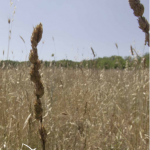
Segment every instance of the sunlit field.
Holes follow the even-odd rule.
[[[41,100],[43,108],[43,121],[47,132],[46,149],[58,150],[62,149],[66,150],[77,149],[75,150],[94,149],[108,149],[120,150],[135,149],[144,150],[148,149],[149,141],[148,133],[149,129],[149,82],[148,69],[132,70],[124,69],[126,70],[100,70],[84,69],[81,71],[80,69],[62,68],[55,68],[54,66],[46,68],[42,66],[40,72],[41,74],[45,92]],[[30,68],[25,66],[15,68],[6,68],[0,70],[1,75],[0,82],[1,89],[0,94],[0,116],[1,120],[0,127],[0,143],[1,149],[14,150],[21,148],[22,143],[26,144],[32,148],[41,149],[41,145],[38,132],[39,123],[34,119],[33,102],[35,98],[33,91],[34,87],[29,77]],[[24,145],[23,150],[28,149]]]
[[[82,17],[88,16],[88,8],[91,4],[89,2],[80,19],[79,7],[76,2],[68,4],[56,2],[38,3],[35,7],[37,10],[29,17],[25,16],[28,15],[20,9],[25,14],[24,17],[32,19],[29,22],[42,19],[39,23],[35,25],[29,39],[24,41],[24,34],[27,39],[30,30],[30,24],[26,24],[17,19],[14,35],[15,39],[12,43],[14,52],[11,46],[14,17],[17,9],[16,4],[10,0],[9,4],[13,11],[7,21],[8,27],[8,39],[7,48],[3,48],[6,44],[6,36],[3,37],[6,28],[5,24],[0,28],[4,28],[1,39],[2,43],[1,47],[0,74],[0,150],[96,150],[149,150],[149,144],[149,53],[144,52],[147,47],[150,47],[149,38],[149,23],[144,16],[144,5],[140,3],[140,0],[128,0],[128,4],[137,20],[138,26],[145,36],[143,41],[139,37],[138,42],[138,46],[144,47],[140,51],[136,49],[136,46],[131,44],[129,48],[130,56],[124,56],[123,50],[124,46],[129,46],[128,35],[132,35],[129,30],[129,26],[118,25],[119,21],[116,23],[118,12],[115,19],[116,10],[109,4],[101,1],[102,7],[106,7],[104,11],[112,15],[110,20],[102,16],[100,19],[104,19],[100,24],[104,26],[97,33],[96,23],[91,21],[93,24],[86,27],[88,28],[82,28],[81,22],[86,23],[82,26],[89,24]],[[53,34],[57,35],[59,48],[56,50],[54,37],[51,39],[53,43],[54,49],[50,52],[52,44],[49,39],[43,39],[43,34],[44,28],[42,22],[45,22],[46,32],[48,38]],[[117,53],[109,57],[105,56],[103,58],[98,55],[109,48],[112,53],[110,43],[114,45]],[[48,17],[54,11],[53,6],[57,8],[56,21],[49,23],[43,16],[43,11]],[[69,20],[70,16],[68,15],[71,11],[75,19],[79,21],[76,26],[69,29],[70,24],[62,24]],[[75,52],[68,50],[73,40],[82,47],[81,52],[77,46],[77,56],[70,56]],[[117,42],[113,43],[110,38],[106,40],[106,36],[116,36],[120,35],[119,40],[123,37],[123,42],[119,41],[122,45],[122,50],[120,50]],[[90,51],[87,43],[92,39],[97,48],[96,52],[91,44]],[[24,46],[20,52],[16,50],[22,43]],[[113,26],[107,26],[113,17]],[[18,45],[14,44],[18,39],[22,41]],[[80,40],[76,33],[79,28],[78,33],[82,36]],[[82,41],[85,42],[85,52],[82,44],[80,45]],[[67,48],[70,59],[64,52]],[[47,47],[43,50],[43,46],[46,40]],[[18,5],[23,7],[27,4],[23,0],[23,5]],[[30,11],[35,3],[31,2]],[[106,33],[107,27],[113,27]],[[41,59],[39,59],[49,57],[53,60]],[[98,17],[89,15],[93,19]],[[121,3],[117,2],[117,4],[123,7]],[[98,3],[93,5],[96,9]],[[111,7],[112,14],[108,11]],[[16,62],[14,51],[17,55]],[[101,46],[98,45],[101,38]],[[86,56],[90,58],[84,58],[84,52]],[[23,53],[24,47],[27,52]],[[47,6],[52,6],[50,10]],[[64,8],[60,11],[60,6]],[[95,14],[99,11],[95,9]],[[62,25],[62,29],[57,25]],[[116,32],[113,32],[116,26]],[[103,34],[100,38],[99,34]],[[125,20],[124,22],[131,23]],[[31,46],[29,51],[28,46]],[[69,12],[65,11],[67,8]],[[113,35],[120,32],[120,34]],[[63,58],[65,54],[66,59]],[[60,14],[63,16],[61,19]]]

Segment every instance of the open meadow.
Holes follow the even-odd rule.
[[[37,1],[15,1],[10,0],[9,3],[11,11],[5,23],[5,12],[9,10],[7,6],[7,2],[3,1],[0,7],[0,19],[4,18],[1,28],[0,45],[1,52],[0,59],[0,150],[103,150],[149,150],[149,54],[146,50],[150,47],[149,34],[149,29],[150,25],[146,18],[148,10],[144,11],[148,6],[148,0],[142,0],[143,4],[139,0],[117,1],[95,1],[94,3],[85,0],[81,1],[54,0],[41,2]],[[18,13],[16,16],[16,4],[18,4]],[[133,37],[137,37],[131,45]],[[9,27],[6,29],[6,22]],[[130,18],[131,11],[133,13]],[[141,32],[138,32],[139,28]]]
[[[40,73],[41,74],[45,92],[41,100],[43,108],[43,121],[47,132],[46,149],[51,150],[92,150],[96,149],[107,150],[125,150],[129,149],[142,150],[148,150],[149,142],[149,80],[148,69],[142,69],[138,70],[134,69],[130,70],[127,68],[124,70],[114,70],[78,69],[48,67],[41,66]],[[7,149],[8,150],[20,150],[22,143],[26,144],[33,148],[41,149],[41,145],[38,132],[38,122],[34,119],[33,105],[35,97],[33,93],[33,84],[30,80],[29,76],[30,68],[25,66],[0,69],[1,76],[0,81],[1,90],[0,91],[0,146],[1,150]],[[24,145],[23,150],[28,150]]]

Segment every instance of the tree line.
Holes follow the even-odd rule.
[[[120,56],[116,56],[106,57],[101,58],[101,57],[89,60],[83,60],[80,62],[78,62],[70,60],[65,60],[54,61],[56,60],[50,61],[41,61],[42,64],[46,67],[53,66],[57,67],[74,68],[80,67],[85,68],[89,68],[106,69],[124,69],[127,67],[132,67],[136,65],[137,67],[143,65],[143,67],[149,67],[149,53],[144,54],[146,55],[133,57],[129,56],[125,57],[124,58]],[[2,61],[4,60],[0,61],[0,67],[6,66],[5,67],[9,65],[14,67],[22,65],[30,66],[31,65],[29,61],[20,62],[18,61],[6,60]]]

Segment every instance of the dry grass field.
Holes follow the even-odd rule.
[[[135,68],[122,70],[101,70],[83,69],[83,73],[80,69],[63,68],[47,67],[41,66],[40,73],[41,74],[45,92],[43,97],[41,99],[43,110],[43,119],[44,125],[47,131],[46,150],[148,150],[149,142],[149,73],[148,69],[141,69],[139,70]],[[30,68],[25,66],[21,66],[17,68],[12,68],[11,66],[8,68],[0,68],[0,88],[1,86],[0,95],[0,150],[21,150],[29,150],[24,144],[25,144],[32,148],[41,149],[41,145],[38,131],[39,125],[37,121],[35,121],[33,103],[35,96],[33,93],[34,85],[30,80],[29,74]]]
[[[32,64],[32,67],[27,66],[26,64],[15,67],[11,66],[11,65],[0,67],[0,150],[69,150],[149,150],[149,69],[144,67],[144,61],[137,67],[137,59],[134,60],[136,64],[129,68],[127,64],[125,70],[114,69],[106,70],[82,68],[77,67],[73,70],[70,66],[66,68],[53,66],[45,67],[38,59],[37,46],[42,37],[43,28],[41,23],[33,28],[33,32],[31,38],[31,47],[29,59]],[[130,7],[134,10],[134,14],[138,19],[139,27],[145,34],[145,45],[150,46],[149,41],[149,22],[143,17],[144,7],[139,1],[133,0],[129,0]],[[7,59],[8,60],[12,26],[10,19],[8,19],[9,26]],[[24,39],[20,36],[24,43],[25,43]],[[10,1],[11,6],[14,3]],[[13,14],[15,14],[15,9]],[[94,53],[92,48],[93,55]]]

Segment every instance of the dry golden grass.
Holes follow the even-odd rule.
[[[44,140],[45,136],[42,137],[43,122],[47,132],[47,140],[45,149],[48,150],[125,150],[148,150],[149,142],[149,69],[136,69],[136,60],[135,65],[130,71],[127,67],[125,70],[103,70],[76,68],[78,69],[64,68],[55,68],[53,65],[48,68],[41,67],[39,76],[37,76],[42,78],[45,94],[44,93],[35,95],[41,98],[43,112],[40,116],[41,124],[37,124],[34,114],[34,106],[35,96],[33,93],[33,84],[30,80],[30,74],[32,77],[32,72],[30,72],[30,68],[25,65],[14,69],[12,66],[5,67],[5,63],[0,70],[0,150],[28,150],[28,147],[34,148],[38,150],[42,149],[40,138]],[[134,11],[135,16],[138,16],[139,27],[145,34],[145,44],[149,44],[149,22],[142,16],[144,12],[144,7],[139,0],[129,0],[129,4]],[[35,55],[35,50],[37,45],[41,38],[41,34],[38,34],[34,29],[37,39],[31,38],[32,48],[30,55],[30,61],[35,64],[37,62],[38,54],[33,59],[32,55]],[[11,37],[12,24],[13,20],[8,19],[9,28],[7,60],[9,55],[9,49]],[[39,132],[38,134],[39,125],[41,135],[39,139]],[[94,58],[95,54],[93,48],[91,48]],[[20,37],[25,44],[24,39],[20,36]],[[13,15],[15,14],[15,9]],[[117,43],[116,46],[118,48]]]
[[[43,122],[48,133],[47,137],[46,150],[116,150],[148,150],[149,142],[149,80],[148,69],[137,70],[133,68],[133,70],[103,70],[79,69],[69,69],[50,67],[45,69],[42,65],[40,72],[45,89],[45,93],[41,100],[43,108]],[[33,93],[33,84],[30,80],[29,76],[30,68],[23,66],[19,68],[14,68],[0,69],[1,78],[0,84],[1,88],[0,93],[0,150],[20,150],[23,143],[33,148],[41,149],[41,145],[39,137],[38,128],[39,126],[35,120],[33,111],[34,109],[33,103],[35,96]],[[27,146],[23,146],[22,150],[28,150]]]

